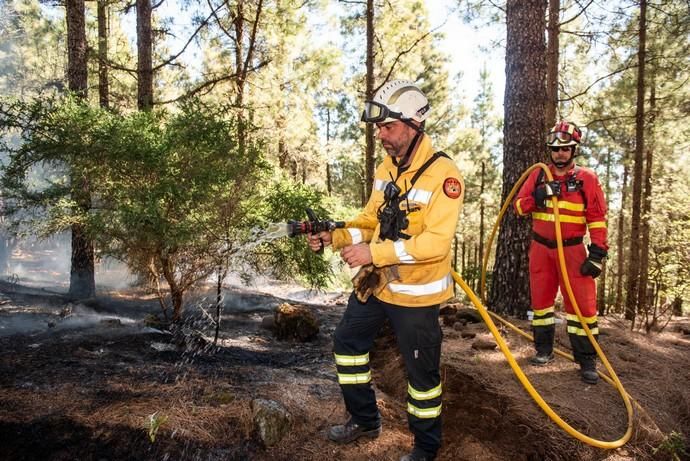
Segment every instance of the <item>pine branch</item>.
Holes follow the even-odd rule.
[[[249,62],[251,61],[255,47],[256,37],[258,26],[263,4],[263,0],[259,0],[250,38],[248,49],[244,64],[241,72],[242,80],[246,79],[248,72]]]
[[[403,56],[409,53],[422,41],[427,37],[437,31],[441,27],[446,23],[444,23],[437,27],[424,34],[414,41],[411,46],[404,50],[399,53],[394,60],[382,82],[378,87],[373,90],[375,94],[389,79],[395,69],[396,65]]]
[[[634,64],[614,71],[610,73],[598,78],[582,91],[574,95],[571,95],[567,98],[559,98],[559,102],[571,101],[575,99],[588,93],[588,91],[601,81],[626,71],[638,67]]]
[[[163,101],[156,102],[155,105],[162,105],[172,103],[189,98],[198,94],[206,94],[212,90],[219,83],[230,80],[235,80],[238,76],[237,72],[232,74],[221,76],[206,81],[189,91],[175,98]],[[249,71],[253,72],[267,65],[272,61],[268,60],[265,60],[248,70],[247,69],[247,74]]]
[[[237,38],[229,32],[221,22],[219,17],[217,16],[216,11],[218,11],[214,9],[213,16],[215,19],[218,26],[225,35],[236,43],[237,43]],[[226,5],[228,4],[227,0],[224,0],[221,4],[221,6]],[[207,0],[207,4],[213,9],[212,5],[210,0]]]
[[[559,24],[559,27],[562,27],[567,24],[574,21],[586,11],[588,7],[592,4],[594,0],[590,0],[588,4],[582,7],[581,7],[580,11],[571,18]]]
[[[225,3],[224,2],[211,12],[208,17],[202,21],[178,53],[170,56],[167,60],[152,68],[154,72],[170,64],[185,52],[190,43],[194,40],[200,31],[206,26],[207,26],[211,18],[215,16],[217,12]]]

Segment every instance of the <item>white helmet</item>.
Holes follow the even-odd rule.
[[[365,101],[365,107],[362,117],[362,121],[369,123],[389,123],[397,120],[406,121],[413,120],[419,122],[423,122],[428,117],[430,108],[427,98],[417,85],[410,81],[406,80],[393,80],[382,86],[376,93],[372,101]]]

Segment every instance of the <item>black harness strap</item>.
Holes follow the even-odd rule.
[[[412,188],[415,183],[421,176],[424,172],[429,167],[440,157],[444,157],[450,159],[448,155],[442,151],[438,151],[431,156],[417,171],[412,177],[408,189],[400,197],[401,200],[406,198],[408,194],[412,189]]]

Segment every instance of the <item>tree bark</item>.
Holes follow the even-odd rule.
[[[244,98],[246,77],[244,73],[244,41],[245,37],[244,26],[245,17],[244,16],[244,0],[237,0],[236,13],[233,22],[235,33],[235,75],[237,76],[235,80],[235,106],[237,107],[238,123],[238,142],[240,154],[243,154],[246,150],[246,132],[244,122]],[[297,172],[293,172],[294,177]]]
[[[332,196],[332,177],[330,151],[330,143],[331,135],[330,137],[331,115],[330,108],[327,108],[326,138],[327,151],[326,168],[326,183],[328,196]]]
[[[84,0],[66,0],[67,45],[68,47],[68,66],[67,70],[68,86],[69,90],[83,98],[87,98],[87,45],[85,27],[85,4]]]
[[[256,46],[256,38],[263,9],[263,0],[258,0],[251,29],[248,35],[243,26],[246,20],[245,13],[246,0],[238,0],[234,20],[235,35],[234,39],[235,43],[235,83],[236,87],[235,104],[238,109],[238,143],[240,156],[244,154],[246,150],[247,140],[247,120],[245,116],[245,100],[246,84],[249,74],[249,70],[253,60]],[[297,172],[295,172],[295,178],[297,178]]]
[[[621,313],[623,308],[623,288],[625,277],[625,272],[624,263],[625,259],[624,236],[626,227],[625,212],[627,204],[629,168],[626,158],[623,161],[624,166],[621,190],[621,206],[618,218],[618,232],[616,245],[618,250],[617,259],[617,274],[615,300],[615,313]]]
[[[174,264],[168,255],[160,255],[159,259],[164,277],[168,285],[171,297],[171,302],[173,309],[172,322],[179,322],[182,318],[184,307],[184,298],[185,290],[182,284],[178,282],[175,276]]]
[[[602,272],[597,285],[597,303],[599,315],[606,315],[607,311],[607,292],[606,294],[608,278],[608,258],[605,258],[602,267]],[[611,167],[611,151],[608,150],[606,158],[606,166],[605,187],[607,210],[611,207],[609,206],[611,189],[610,185]]]
[[[545,93],[545,3],[541,0],[508,0],[506,5],[507,31],[504,142],[504,161],[502,200],[506,199],[510,191],[523,171],[544,157],[543,148]],[[493,311],[523,316],[530,306],[528,258],[528,249],[530,241],[530,223],[526,220],[517,218],[515,213],[509,212],[504,215],[498,241],[489,304]]]
[[[640,278],[638,292],[638,297],[637,312],[647,311],[649,307],[647,304],[648,298],[648,284],[650,224],[652,193],[653,163],[653,139],[655,111],[656,102],[655,79],[652,71],[652,76],[650,84],[650,111],[647,126],[650,133],[650,142],[646,151],[646,157],[644,177],[644,190],[641,229],[642,234],[641,238],[640,257]]]
[[[483,264],[484,256],[484,246],[485,224],[485,205],[484,201],[485,181],[485,169],[486,165],[484,161],[482,161],[481,168],[480,193],[480,215],[479,238],[479,261],[480,271]]]
[[[626,308],[625,318],[632,321],[631,328],[634,328],[639,288],[640,267],[641,207],[642,183],[644,148],[644,129],[645,109],[644,105],[645,85],[646,31],[646,0],[640,0],[640,7],[638,64],[636,126],[636,139],[633,184],[631,229]]]
[[[67,73],[69,89],[86,103],[88,84],[87,79],[87,45],[85,27],[85,7],[84,0],[66,0],[67,41],[68,47],[68,66]],[[87,235],[83,224],[76,223],[71,226],[71,262],[69,296],[77,299],[95,296],[95,282],[94,249],[93,244]],[[86,214],[91,207],[91,201],[87,179],[80,174],[73,170],[70,175],[71,185],[71,196],[82,214]]]
[[[137,15],[136,22],[137,44],[138,57],[137,76],[138,81],[137,90],[137,99],[138,109],[146,111],[152,109],[153,105],[153,76],[152,53],[153,42],[152,31],[152,9],[151,0],[136,0],[136,7]]]
[[[214,338],[213,344],[216,345],[219,337],[219,333],[222,317],[223,298],[222,293],[222,283],[224,279],[227,274],[226,266],[219,265],[217,269],[216,297],[216,314]]]
[[[99,86],[99,104],[101,108],[109,108],[109,100],[108,63],[108,6],[106,0],[97,0],[97,7],[98,35],[98,64]]]
[[[366,83],[365,96],[366,100],[372,100],[374,96],[374,16],[375,12],[374,7],[374,0],[367,0],[366,23]],[[365,192],[361,206],[365,206],[371,194],[374,180],[375,166],[375,143],[374,126],[370,122],[365,125],[365,141],[366,145],[365,150]]]
[[[547,45],[546,58],[547,62],[546,69],[546,95],[545,118],[545,130],[549,129],[557,122],[558,94],[558,73],[559,51],[559,26],[560,0],[549,0],[548,12],[549,16],[547,34]]]

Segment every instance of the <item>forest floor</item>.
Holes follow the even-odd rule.
[[[388,336],[380,338],[372,355],[373,378],[385,428],[380,438],[341,446],[327,441],[328,426],[347,420],[331,356],[331,336],[344,309],[345,295],[327,305],[306,305],[320,320],[320,332],[312,343],[278,341],[261,322],[282,300],[267,295],[235,290],[226,292],[226,308],[217,346],[213,346],[213,328],[200,300],[187,312],[193,320],[172,332],[146,326],[145,320],[161,311],[156,300],[134,291],[104,293],[84,304],[72,304],[60,294],[2,282],[0,294],[0,460],[306,460],[397,460],[413,446],[405,411],[406,379],[394,342]],[[620,449],[602,450],[583,444],[559,429],[536,405],[516,379],[500,350],[473,350],[476,339],[493,339],[483,324],[470,324],[461,330],[445,325],[442,362],[444,443],[438,460],[518,461],[523,460],[686,460],[690,433],[690,337],[681,330],[690,328],[690,318],[674,318],[663,332],[648,335],[631,331],[624,321],[608,317],[600,321],[602,347],[636,406],[631,440]],[[595,387],[581,383],[574,364],[560,358],[545,367],[528,366],[533,347],[511,331],[502,332],[522,369],[555,412],[576,429],[596,439],[610,441],[623,437],[628,423],[624,404],[616,389],[601,381]],[[267,448],[260,442],[252,421],[252,400],[259,398],[277,401],[292,414],[292,429],[278,444]],[[559,324],[558,348],[569,349],[563,323]],[[527,321],[514,320],[515,324],[528,330]]]

